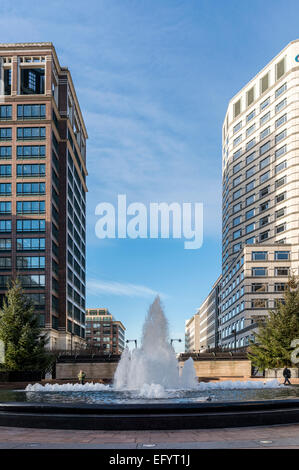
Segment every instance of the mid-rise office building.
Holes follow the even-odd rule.
[[[54,349],[64,349],[85,344],[85,261],[86,165],[86,145],[87,133],[69,68],[61,66],[52,43],[12,44],[0,44],[0,257],[0,295],[3,299],[9,279],[19,277],[26,294],[33,301],[42,327],[49,333],[49,348]]]
[[[121,321],[116,320],[106,308],[90,308],[86,310],[86,335],[87,347],[96,350],[100,354],[121,354],[125,347],[125,328]]]
[[[220,304],[221,296],[220,298],[221,281],[222,277],[221,274],[212,287],[210,292],[197,311],[190,319],[185,322],[185,352],[200,352],[208,349],[212,349],[217,347],[219,343],[219,337],[218,324]]]
[[[221,312],[219,316],[220,344],[229,348],[246,346],[257,330],[257,320],[267,315],[269,309],[274,309],[282,296],[289,274],[298,274],[299,222],[299,152],[298,148],[299,134],[299,39],[289,44],[230,100],[223,125],[223,218]]]

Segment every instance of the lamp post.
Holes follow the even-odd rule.
[[[126,340],[126,343],[133,342],[135,343],[135,348],[137,348],[137,339],[132,339],[134,340]]]

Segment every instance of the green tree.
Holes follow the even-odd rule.
[[[3,340],[5,351],[5,359],[4,368],[7,370],[37,370],[44,371],[49,367],[53,359],[51,355],[47,352],[45,348],[48,341],[47,334],[42,333],[42,330],[39,325],[39,319],[35,312],[33,304],[23,292],[20,284],[17,280],[12,282],[6,294],[2,308],[0,311],[0,340]]]
[[[258,332],[255,336],[255,342],[251,341],[250,346],[249,358],[251,359],[253,365],[257,367],[261,370],[268,368],[280,368],[286,365],[291,366],[292,364],[290,358],[292,350],[291,345],[292,340],[299,338],[299,282],[294,276],[290,277],[285,290],[283,302],[279,302],[276,310],[269,311],[269,316],[259,323],[259,328]]]

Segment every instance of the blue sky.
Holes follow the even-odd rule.
[[[298,38],[298,24],[299,4],[297,0],[145,0],[27,1],[14,0],[11,7],[8,2],[0,2],[0,42],[53,41],[61,64],[70,67],[89,135],[88,147],[87,248],[87,306],[105,306],[126,325],[128,339],[140,338],[143,321],[148,308],[156,293],[161,294],[169,322],[171,338],[184,338],[184,321],[201,305],[221,270],[221,127],[229,99],[289,42]],[[116,203],[117,194],[126,194],[129,202],[202,202],[204,206],[204,243],[200,250],[184,250],[183,240],[99,240],[95,235],[95,206],[102,201]],[[183,344],[176,347],[177,351],[183,350]]]

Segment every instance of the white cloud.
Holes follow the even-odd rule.
[[[139,297],[143,298],[154,297],[159,294],[163,298],[168,297],[164,294],[161,294],[154,290],[145,286],[128,283],[122,283],[114,281],[92,280],[92,279],[87,281],[87,291],[92,295],[96,295],[101,294],[132,297]]]

